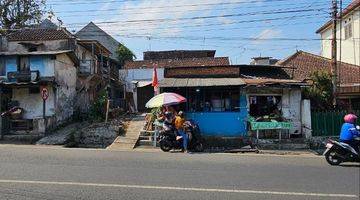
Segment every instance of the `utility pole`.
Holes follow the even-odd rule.
[[[332,47],[331,70],[332,76],[333,94],[333,102],[334,108],[337,104],[337,100],[336,98],[337,92],[337,39],[336,35],[337,29],[337,0],[332,0],[332,21],[333,25],[332,40]]]

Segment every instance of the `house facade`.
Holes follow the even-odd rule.
[[[328,58],[312,54],[307,52],[302,51],[298,51],[287,58],[277,62],[277,65],[284,67],[289,76],[296,80],[303,81],[309,81],[313,72],[319,71],[323,71],[331,73],[331,60]],[[360,110],[360,66],[350,64],[342,62],[338,62],[339,69],[338,74],[339,80],[339,84],[337,96],[338,96],[340,102],[350,110]]]
[[[76,39],[68,32],[64,29],[24,29],[9,34],[6,38],[2,38],[0,57],[1,81],[0,80],[1,96],[1,111],[5,111],[15,105],[23,109],[22,114],[15,118],[7,118],[7,123],[2,123],[2,134],[11,134],[17,131],[35,132],[37,134],[44,134],[47,128],[51,128],[68,120],[73,114],[75,109],[74,102],[76,95],[77,72],[78,60],[76,56]],[[48,97],[45,102],[44,106],[41,92],[44,88],[47,90]]]
[[[114,38],[92,22],[89,23],[75,34],[75,35],[79,40],[84,41],[97,41],[97,43],[106,49],[108,54],[98,59],[103,61],[104,65],[103,69],[107,82],[107,91],[110,98],[110,107],[113,108],[119,108],[117,107],[126,108],[125,101],[125,86],[123,80],[119,80],[119,70],[123,67],[117,60],[117,52],[116,54],[118,48],[121,44]]]
[[[354,0],[342,11],[342,15],[338,17],[342,19],[337,22],[337,38],[341,39],[341,43],[338,39],[337,45],[338,45],[337,59],[343,62],[352,64],[360,66],[360,8],[360,0]],[[332,47],[331,43],[333,28],[332,23],[330,20],[326,23],[315,32],[320,35],[322,40],[321,43],[321,56],[328,58],[331,58]]]
[[[71,119],[75,115],[81,114],[86,115],[94,102],[99,96],[101,92],[107,89],[109,82],[114,81],[114,76],[118,77],[118,73],[115,73],[110,70],[110,60],[111,52],[96,40],[91,40],[79,39],[65,29],[57,27],[56,25],[48,26],[52,22],[46,21],[47,26],[45,28],[43,23],[33,28],[26,28],[12,32],[2,37],[0,48],[0,66],[1,112],[7,111],[15,106],[19,107],[22,112],[17,116],[4,116],[2,122],[2,135],[6,134],[7,136],[23,134],[36,137],[40,137],[48,130],[54,128],[63,123]],[[47,90],[47,98],[44,106],[43,97],[43,91]]]
[[[156,66],[157,70],[158,81],[164,78],[165,69],[168,69],[178,67],[196,67],[211,66],[228,65],[230,60],[226,57],[215,57],[215,50],[175,50],[173,51],[152,51],[144,52],[144,60],[126,62],[123,70],[120,70],[120,75],[126,84],[126,88],[127,100],[134,111],[145,111],[145,104],[150,98],[154,96],[154,91],[151,85],[152,81],[154,67]]]

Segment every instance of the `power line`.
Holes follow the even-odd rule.
[[[239,7],[225,8],[213,8],[195,9],[187,10],[187,12],[209,11],[221,11],[226,10],[226,11],[230,10],[234,10],[248,8],[261,8],[272,7],[275,5],[263,5],[259,6],[248,6],[244,7],[244,6]],[[128,14],[129,13],[120,12],[122,13],[115,14],[111,13],[107,14],[104,13],[92,14],[81,15],[77,14],[64,15],[60,15],[60,17],[64,18],[69,17],[88,16],[112,16],[116,15],[116,16]],[[151,13],[156,14],[167,13],[171,14],[176,13],[181,13],[185,11],[181,10],[171,10],[173,11],[165,10],[161,11],[155,10],[147,10],[146,13]],[[123,11],[123,9],[105,9],[103,10],[98,10],[96,11],[103,12],[114,10],[119,11]],[[315,2],[313,6],[318,6],[327,5],[326,3]],[[145,13],[142,11],[140,12],[132,12],[129,14],[136,15],[140,15]],[[290,4],[281,4],[281,6],[285,6],[294,5],[294,3]],[[68,11],[64,11],[66,12],[55,12],[58,13],[68,13]],[[303,5],[308,3],[302,3],[300,4],[295,4],[298,5]],[[75,12],[70,12],[73,13],[77,13]],[[299,7],[302,8],[304,7]],[[93,11],[88,11],[91,12]]]
[[[220,18],[234,17],[243,16],[249,16],[263,14],[263,15],[274,14],[298,13],[310,12],[315,11],[320,11],[325,9],[300,9],[300,10],[272,11],[257,12],[245,13],[234,14],[216,15],[204,16],[188,17],[172,18],[168,18],[148,19],[133,20],[117,21],[101,21],[96,23],[99,24],[112,24],[123,23],[152,22],[161,22],[170,21],[191,20],[205,19]],[[68,23],[71,24],[83,24],[78,22],[76,23]]]
[[[254,0],[250,1],[246,1],[228,2],[206,3],[200,4],[195,4],[175,5],[164,6],[150,7],[139,7],[140,9],[145,8],[149,8],[151,9],[156,8],[156,9],[160,8],[179,7],[189,7],[204,6],[221,5],[225,5],[244,4],[262,3],[267,2],[278,2],[287,1],[285,0]],[[91,4],[91,5],[95,4],[114,3],[136,2],[138,2],[136,0],[130,1],[128,0],[122,1],[108,0],[110,1],[102,2],[104,1],[76,2],[70,2],[66,4],[63,3],[65,2],[53,3],[49,3],[49,5],[62,5],[60,6],[68,5],[72,6],[73,5],[87,5]],[[127,8],[130,9],[139,9],[137,8]]]
[[[289,16],[285,17],[271,18],[260,19],[248,20],[244,20],[229,22],[225,24],[223,23],[210,23],[206,24],[190,25],[181,26],[165,27],[158,27],[157,30],[167,29],[176,28],[194,28],[198,27],[217,26],[221,26],[233,24],[241,24],[259,22],[264,22],[277,21],[287,19],[292,19],[295,17],[293,16]],[[298,15],[296,16],[297,18],[314,16],[318,16],[321,14],[317,14],[315,15]],[[141,31],[145,30],[143,31],[149,30],[145,28],[138,28],[134,30]],[[126,31],[126,29],[123,29],[123,31]],[[97,32],[95,31],[94,31],[95,33]]]

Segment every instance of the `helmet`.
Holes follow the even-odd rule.
[[[172,114],[173,115],[171,112],[167,111],[166,113],[165,111],[165,116],[167,119],[172,118]]]
[[[344,121],[347,123],[355,123],[358,117],[356,115],[352,114],[347,114],[346,116],[345,114]]]

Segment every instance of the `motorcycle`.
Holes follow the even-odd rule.
[[[329,139],[326,145],[326,149],[327,148],[323,154],[324,155],[327,162],[331,165],[338,165],[344,162],[360,162],[360,152],[358,151],[357,151],[348,144]],[[354,139],[357,143],[360,148],[360,137]],[[358,131],[360,128],[358,125],[357,127]]]
[[[200,152],[204,151],[203,139],[200,134],[200,130],[197,124],[191,121],[186,121],[184,124],[185,133],[187,134],[189,139],[188,146],[188,150],[191,151],[196,152]],[[175,131],[177,130],[171,130],[167,131],[160,131],[160,133],[159,144],[162,151],[167,152],[173,149],[182,149],[183,145],[183,139],[177,139],[176,133]]]

